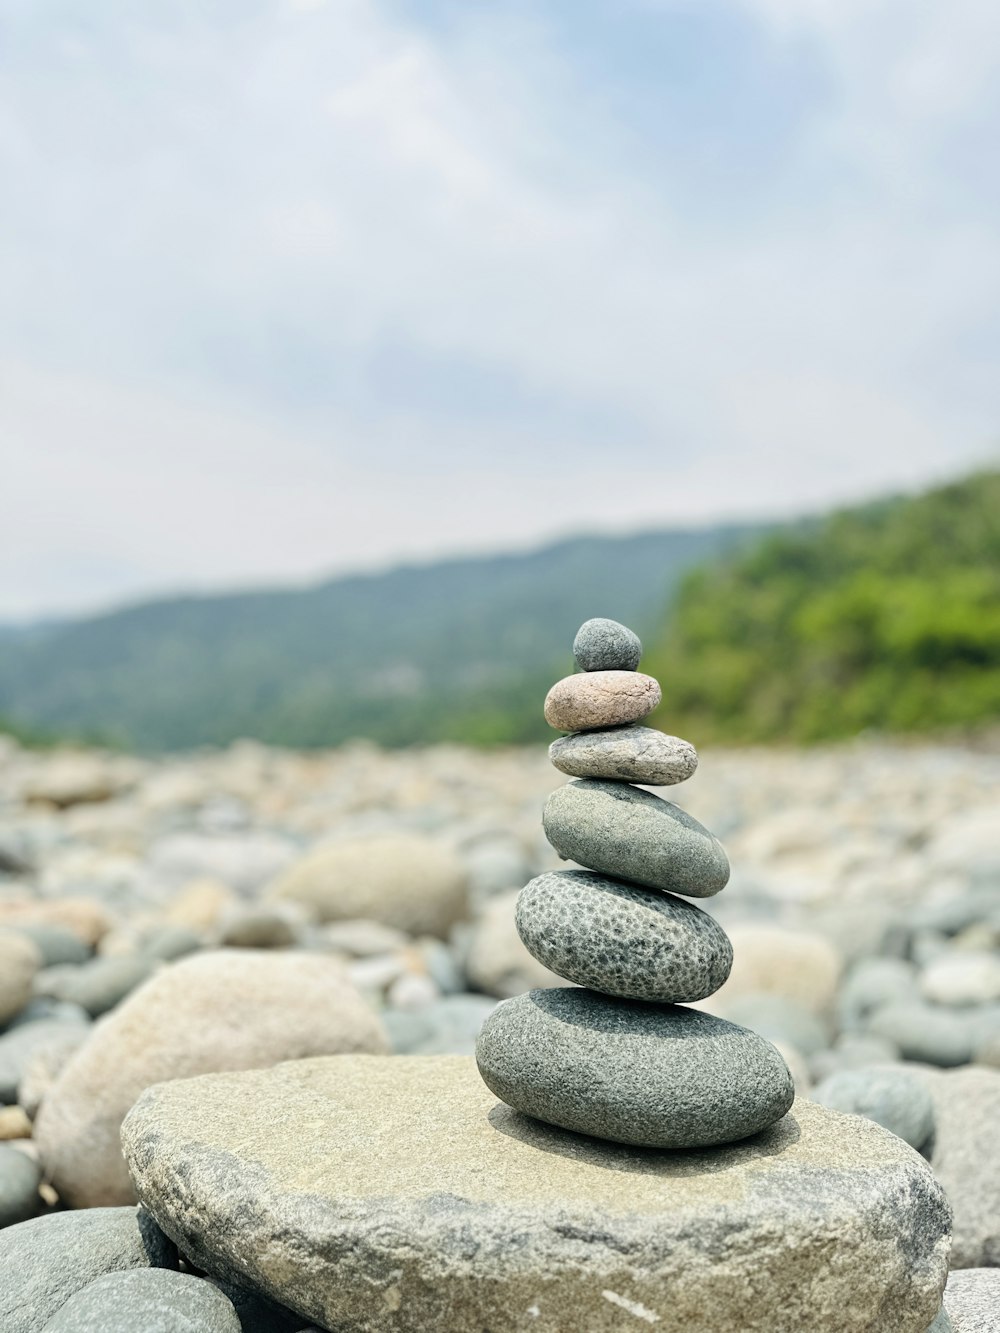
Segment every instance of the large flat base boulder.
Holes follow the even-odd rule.
[[[494,1101],[468,1057],[345,1056],[297,1061],[263,1071],[212,1075],[164,1084],[146,1090],[125,1121],[122,1141],[138,1194],[181,1251],[214,1276],[257,1288],[327,1330],[472,1333],[604,1333],[654,1325],[659,1333],[855,1333],[924,1333],[937,1313],[946,1276],[949,1212],[927,1164],[912,1149],[877,1125],[802,1101],[770,1130],[740,1144],[690,1153],[628,1148],[546,1126]]]

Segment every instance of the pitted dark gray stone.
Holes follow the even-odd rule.
[[[789,1111],[794,1095],[793,1080],[779,1051],[755,1033],[694,1009],[611,998],[583,988],[534,990],[501,1003],[485,1021],[477,1045],[477,1064],[487,1086],[508,1105],[553,1125],[609,1140],[644,1147],[676,1148],[701,1147],[738,1141],[771,1125]]]
[[[689,742],[649,727],[634,725],[571,734],[558,739],[549,746],[549,758],[556,768],[573,777],[606,779],[652,785],[672,785],[689,779],[697,768],[697,752]]]
[[[701,824],[676,805],[640,788],[613,781],[577,779],[554,791],[547,800],[542,817],[546,837],[563,858],[613,877],[691,897],[709,897],[721,891],[729,879],[729,862],[721,843]]]
[[[635,633],[620,623],[606,618],[592,618],[582,624],[575,637],[573,645],[573,653],[577,666],[584,671],[607,670],[637,670],[641,658],[642,648],[641,641]]]
[[[693,904],[659,891],[641,888],[588,871],[562,871],[543,874],[528,883],[517,898],[516,917],[518,933],[531,954],[551,970],[570,981],[613,996],[668,1003],[699,1000],[713,994],[728,978],[733,956],[731,943],[719,922]]]

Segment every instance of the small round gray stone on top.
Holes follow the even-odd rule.
[[[869,1068],[839,1071],[823,1081],[812,1092],[812,1099],[834,1110],[863,1116],[876,1122],[919,1150],[929,1141],[934,1129],[934,1111],[931,1096],[923,1084],[900,1067],[899,1069]]]
[[[517,931],[529,952],[552,971],[570,981],[613,996],[666,1003],[701,1000],[719,989],[730,973],[733,955],[729,938],[718,922],[693,904],[664,893],[631,885],[586,870],[544,873],[527,884],[518,897],[516,912]]]
[[[644,1147],[694,1148],[735,1142],[763,1130],[786,1114],[794,1098],[793,1080],[780,1053],[757,1034],[697,1010],[616,999],[581,988],[535,990],[501,1003],[484,1024],[475,1052],[480,1073],[490,1090],[509,1105],[544,1122],[603,1139]]]
[[[549,746],[549,757],[555,767],[569,776],[623,781],[648,785],[673,785],[689,779],[697,768],[698,759],[695,749],[689,742],[648,727],[633,725],[601,730],[575,733],[558,739]]]
[[[99,1278],[73,1295],[44,1327],[43,1333],[228,1333],[241,1333],[241,1323],[232,1302],[213,1284],[199,1277],[163,1269],[148,1268],[110,1273]]]
[[[704,826],[676,805],[642,789],[614,781],[579,778],[552,792],[544,807],[543,824],[546,837],[562,858],[613,877],[690,897],[710,897],[722,890],[729,879],[729,861],[721,844]]]
[[[599,617],[587,620],[580,627],[573,642],[573,653],[577,666],[584,672],[611,670],[637,670],[642,652],[642,644],[637,635],[625,626],[613,620]]]
[[[544,716],[548,724],[555,729],[570,732],[620,726],[639,721],[653,711],[662,700],[658,682],[650,676],[634,671],[596,671],[568,676],[556,682],[549,691],[544,702]]]

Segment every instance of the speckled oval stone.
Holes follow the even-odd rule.
[[[605,618],[593,618],[586,621],[577,632],[573,645],[573,654],[578,667],[584,672],[612,670],[636,670],[642,655],[642,644],[637,635],[621,623]]]
[[[649,727],[634,725],[574,734],[559,738],[550,745],[549,758],[556,768],[573,777],[599,778],[651,785],[672,785],[685,781],[696,771],[698,761],[697,752],[689,742]]]
[[[619,782],[578,778],[550,794],[543,811],[543,826],[548,839],[563,858],[613,877],[691,897],[709,897],[719,892],[729,880],[729,863],[722,845],[706,828],[679,807],[650,792]]]
[[[518,897],[516,911],[517,931],[530,953],[552,971],[570,981],[612,996],[669,1003],[696,1001],[713,994],[728,978],[734,954],[727,934],[715,919],[689,902],[655,890],[645,889],[587,871],[558,871],[544,874],[527,883]]]
[[[660,686],[655,679],[637,671],[608,670],[580,673],[566,677],[554,684],[547,695],[544,706],[544,718],[555,730],[576,731],[620,726],[641,720],[656,708],[661,700]]]
[[[584,989],[534,990],[501,1003],[485,1021],[476,1047],[477,1064],[487,1086],[508,1105],[548,1123],[616,1142],[659,1148],[692,1148],[734,1142],[760,1131],[785,1116],[794,1098],[793,1080],[778,1050],[755,1033],[696,1010],[612,998]]]

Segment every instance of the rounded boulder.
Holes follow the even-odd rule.
[[[616,727],[641,720],[656,708],[661,701],[660,685],[653,677],[634,671],[609,670],[588,672],[568,676],[555,683],[547,695],[544,706],[545,721],[555,729],[570,732],[608,727]]]

